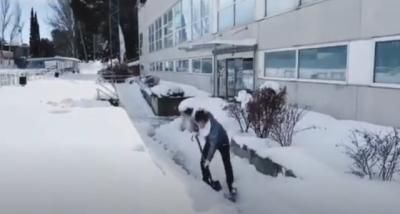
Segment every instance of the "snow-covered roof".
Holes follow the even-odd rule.
[[[211,49],[222,46],[242,47],[252,47],[256,45],[257,45],[257,43],[256,39],[250,38],[248,39],[234,40],[230,40],[216,39],[208,41],[202,42],[198,42],[190,43],[186,45],[180,47],[179,49],[184,50],[188,50],[207,49]]]
[[[64,57],[57,56],[55,57],[47,57],[35,58],[31,58],[27,59],[28,62],[39,61],[69,61],[80,62],[80,60],[76,58]]]

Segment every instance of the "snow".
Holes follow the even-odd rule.
[[[143,112],[143,106],[139,111],[141,101],[132,101],[142,99],[138,87],[131,84],[119,92],[126,97],[127,109],[135,125],[142,127],[141,132],[148,137],[145,141],[151,151],[157,155],[158,163],[168,168],[179,168],[175,172],[184,182],[194,198],[197,207],[208,211],[217,210],[221,213],[249,213],[253,214],[264,213],[287,214],[298,213],[303,214],[351,214],[398,213],[398,199],[400,195],[400,184],[396,182],[386,183],[361,179],[348,173],[352,161],[344,154],[342,145],[349,144],[349,132],[354,129],[363,129],[379,131],[385,131],[389,128],[355,121],[342,121],[321,113],[308,112],[298,126],[298,130],[313,126],[317,127],[295,135],[293,147],[282,148],[270,140],[255,138],[253,134],[242,134],[238,132],[239,128],[234,119],[230,118],[225,110],[226,102],[220,98],[202,97],[189,98],[183,101],[179,107],[180,112],[189,107],[196,109],[205,109],[213,113],[216,119],[224,125],[230,136],[235,138],[241,145],[245,145],[256,150],[261,156],[268,157],[294,171],[299,178],[295,179],[282,177],[274,178],[260,174],[246,160],[233,156],[232,161],[234,169],[236,183],[240,196],[239,200],[233,207],[233,211],[226,207],[223,199],[218,199],[211,190],[208,193],[202,189],[210,189],[201,182],[200,162],[200,153],[195,142],[190,141],[191,133],[180,131],[181,118],[176,118],[170,122],[164,121],[157,124],[157,120],[150,111]],[[218,152],[210,166],[214,178],[222,181],[226,190],[224,171]],[[216,205],[208,197],[215,197],[220,205]]]
[[[236,97],[235,98],[236,101],[241,103],[241,107],[242,109],[246,109],[247,104],[252,100],[252,98],[251,94],[250,94],[246,91],[244,90],[242,90],[238,92],[238,96]]]
[[[97,74],[102,68],[103,70],[104,65],[99,61],[93,61],[89,62],[84,62],[79,64],[80,72],[82,74]]]
[[[198,213],[191,205],[191,197],[187,194],[186,187],[174,174],[162,169],[154,161],[135,126],[133,126],[126,112],[121,108],[112,107],[107,103],[95,100],[97,87],[94,80],[80,79],[78,75],[73,79],[45,79],[32,81],[25,87],[0,87],[0,97],[2,101],[0,107],[0,127],[2,140],[0,152],[0,213],[37,214],[48,214],[53,213],[62,214],[79,213],[114,214],[143,213]]]
[[[150,89],[152,93],[159,97],[168,96],[172,94],[180,92],[184,92],[184,96],[187,97],[194,97],[194,96],[198,97],[200,96],[205,97],[209,96],[209,93],[198,90],[197,88],[189,85],[181,84],[167,81],[161,80],[159,84],[155,86]]]
[[[279,83],[278,82],[270,81],[266,81],[258,88],[262,89],[267,88],[272,89],[276,92],[280,91],[281,89],[281,87]]]

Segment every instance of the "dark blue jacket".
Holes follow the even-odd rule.
[[[209,143],[209,149],[206,157],[206,160],[211,161],[217,149],[218,149],[222,146],[228,146],[229,144],[229,138],[227,133],[223,126],[210,114],[210,132],[208,136],[206,136],[206,143]]]

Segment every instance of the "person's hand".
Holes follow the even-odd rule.
[[[191,140],[193,141],[193,140],[199,136],[199,133],[197,132],[192,132]]]
[[[205,160],[204,165],[205,169],[206,168],[209,166],[210,162],[209,160]]]

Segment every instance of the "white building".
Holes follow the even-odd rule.
[[[288,87],[289,101],[310,107],[314,110],[330,114],[338,118],[361,120],[388,125],[400,126],[400,24],[400,0],[148,0],[139,8],[139,22],[141,57],[140,61],[146,72],[154,74],[164,79],[194,85],[201,89],[211,92],[216,96],[227,97],[234,96],[240,89],[252,89],[267,80],[277,81]]]

